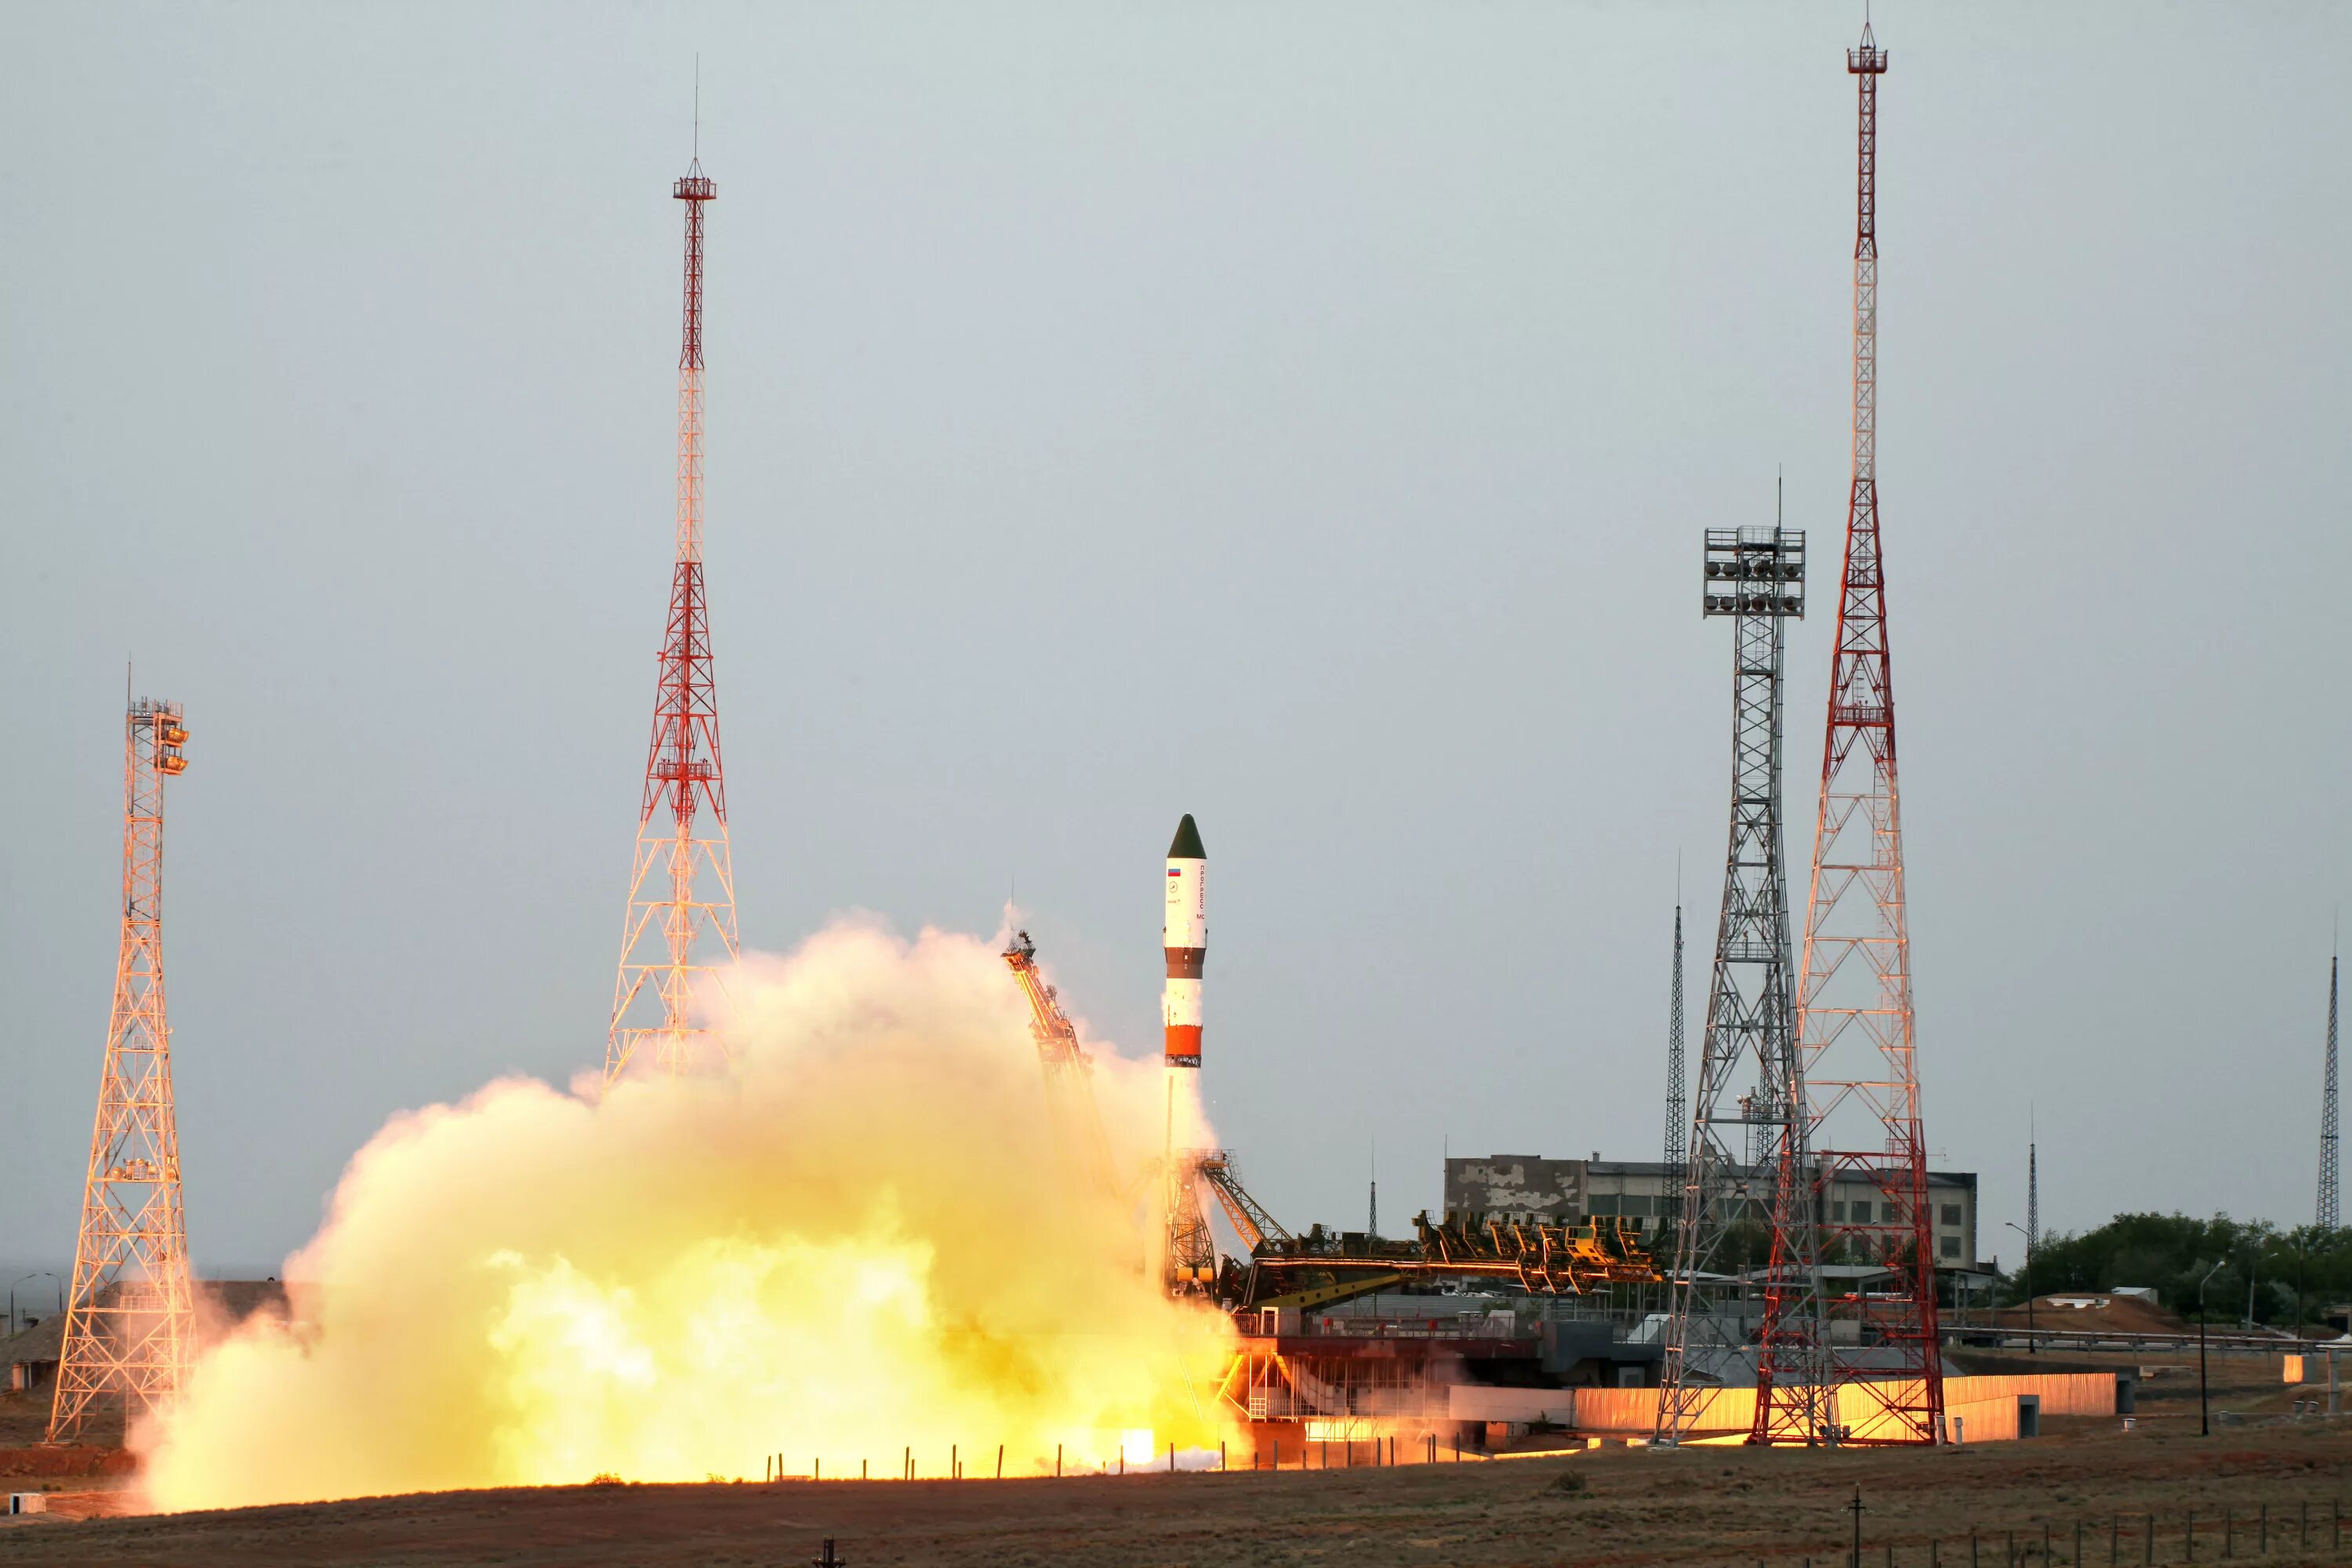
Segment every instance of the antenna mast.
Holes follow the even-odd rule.
[[[162,954],[162,860],[165,780],[184,772],[186,732],[178,703],[139,699],[127,704],[121,928],[110,1019],[47,1441],[76,1442],[100,1406],[129,1419],[168,1407],[176,1397],[190,1357],[193,1334],[193,1288],[186,1247]]]
[[[2332,953],[2326,1024],[2316,1222],[2321,1228],[2331,1230],[2340,1227],[2340,1188],[2338,1159],[2338,957]]]
[[[1678,898],[1675,914],[1669,1021],[1667,1096],[1663,1162],[1669,1173],[1687,1163],[1689,1125],[1685,1080],[1685,1050],[1683,912]]]
[[[672,193],[685,206],[684,302],[679,374],[675,563],[629,896],[608,1038],[605,1081],[615,1081],[647,1049],[664,1072],[676,1076],[711,1038],[694,1018],[697,993],[706,977],[724,986],[724,971],[738,956],[737,925],[702,552],[704,450],[703,261],[706,205],[716,198],[715,184],[700,170],[698,155]],[[697,819],[705,809],[710,817],[707,831]]]
[[[1915,1046],[1893,696],[1875,477],[1875,416],[1878,258],[1875,231],[1877,96],[1889,60],[1867,26],[1846,62],[1857,87],[1856,224],[1853,261],[1852,483],[1800,991],[1800,1048],[1811,1144],[1819,1158],[1802,1202],[1818,1215],[1835,1179],[1867,1183],[1873,1197],[1847,1203],[1843,1220],[1831,1209],[1827,1241],[1893,1272],[1854,1304],[1860,1343],[1824,1347],[1831,1383],[1846,1395],[1840,1441],[1931,1445],[1942,1439],[1944,1402],[1937,1310],[1937,1238],[1929,1200]],[[1776,1441],[1808,1441],[1801,1425],[1769,1397],[1759,1405],[1759,1426]],[[1768,1301],[1766,1336],[1772,1333],[1775,1304]],[[1839,1412],[1835,1391],[1822,1408]]]
[[[2028,1198],[2026,1241],[2029,1264],[2038,1251],[2039,1242],[2038,1201],[2038,1133],[2033,1130],[2030,1113]]]

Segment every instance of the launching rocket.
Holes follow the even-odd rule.
[[[1163,939],[1166,975],[1163,995],[1164,1049],[1166,1068],[1197,1070],[1201,1065],[1202,1028],[1202,979],[1206,948],[1205,887],[1205,851],[1192,815],[1184,815],[1167,855],[1165,877]]]
[[[1192,816],[1182,816],[1168,854],[1164,879],[1163,949],[1166,965],[1163,1009],[1167,1125],[1164,1153],[1162,1281],[1173,1295],[1207,1294],[1218,1277],[1217,1253],[1201,1202],[1197,1142],[1202,1134],[1198,1088],[1202,1039],[1202,977],[1206,952],[1205,852]]]

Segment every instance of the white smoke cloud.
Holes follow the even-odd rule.
[[[895,1476],[906,1446],[935,1474],[954,1442],[969,1456],[1005,1444],[1007,1474],[1115,1458],[1121,1430],[1153,1428],[1160,1443],[1217,1440],[1209,1384],[1231,1331],[1216,1315],[1167,1301],[1145,1274],[1146,1238],[1126,1202],[1068,1188],[1056,1166],[1025,1005],[997,952],[973,938],[927,931],[909,943],[872,923],[842,922],[784,959],[749,957],[730,983],[728,1067],[677,1080],[640,1075],[601,1095],[591,1078],[564,1091],[520,1078],[494,1082],[464,1101],[396,1116],[350,1163],[320,1234],[290,1261],[295,1326],[253,1323],[203,1358],[175,1414],[137,1434],[153,1503],[179,1509],[480,1486],[759,1474],[764,1455]],[[1097,1049],[1097,1093],[1121,1169],[1139,1171],[1160,1152],[1165,1116],[1160,1072]]]

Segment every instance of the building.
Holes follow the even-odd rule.
[[[1656,1233],[1685,1174],[1659,1162],[1605,1162],[1596,1156],[1585,1161],[1513,1155],[1447,1158],[1444,1170],[1444,1205],[1447,1214],[1479,1213],[1504,1219],[1579,1225],[1594,1216],[1627,1216],[1646,1233]],[[1979,1270],[1977,1181],[1976,1173],[1930,1171],[1927,1179],[1939,1268],[1949,1270]],[[1874,1184],[1843,1175],[1830,1187],[1826,1223],[1869,1223],[1881,1197]]]
[[[285,1285],[273,1279],[262,1280],[195,1280],[197,1333],[200,1345],[209,1343],[257,1313],[284,1321],[289,1316]],[[24,1327],[15,1334],[0,1338],[0,1368],[5,1368],[8,1393],[28,1393],[53,1385],[61,1354],[65,1316],[54,1313],[46,1317],[23,1317]],[[105,1289],[110,1293],[120,1287],[110,1285]]]

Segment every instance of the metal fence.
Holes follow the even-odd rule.
[[[2333,1497],[2164,1513],[2141,1511],[2041,1517],[2021,1525],[1979,1526],[1954,1535],[1897,1534],[1874,1536],[1864,1507],[1858,1519],[1859,1547],[1851,1540],[1797,1556],[1781,1553],[1723,1561],[1731,1568],[1749,1563],[1759,1568],[2126,1568],[2281,1557],[2309,1561],[2342,1555],[2346,1545],[2344,1509]]]

